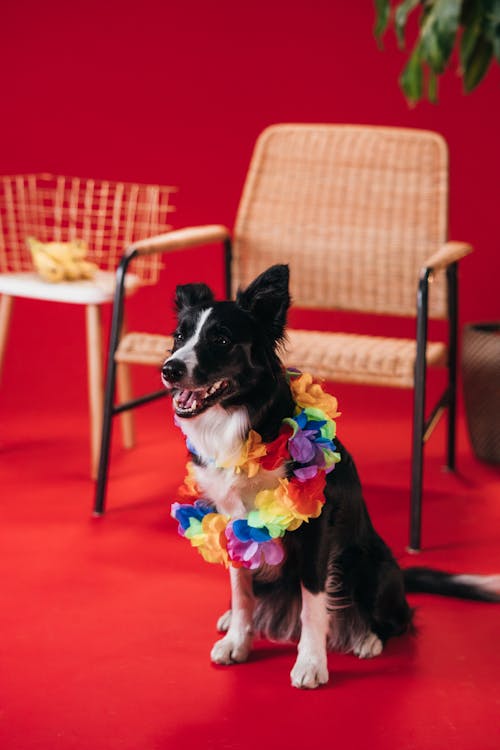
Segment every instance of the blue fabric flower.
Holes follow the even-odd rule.
[[[271,536],[266,527],[260,527],[260,528],[249,526],[248,521],[243,519],[237,519],[232,524],[233,533],[240,541],[245,542],[254,541],[259,543],[271,540]]]
[[[199,521],[207,514],[213,512],[213,509],[206,503],[202,500],[197,500],[192,504],[181,504],[177,502],[172,504],[171,511],[171,515],[179,522],[179,533],[183,532],[188,529],[193,518]]]

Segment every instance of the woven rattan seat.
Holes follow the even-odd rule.
[[[160,368],[168,353],[172,349],[173,341],[172,337],[138,332],[132,332],[123,336],[121,340],[115,355],[115,361],[119,363],[130,364],[142,364]]]
[[[320,332],[305,330],[289,330],[284,360],[289,365],[299,362],[302,370],[316,373],[317,377],[332,381],[358,383],[391,387],[412,388],[414,381],[414,371],[416,355],[416,340],[389,338],[351,334]],[[427,344],[427,366],[446,366],[446,347],[441,341]]]
[[[289,330],[283,356],[284,363],[291,366],[298,362],[303,370],[315,373],[317,377],[332,381],[359,383],[393,387],[409,388],[413,387],[416,342],[410,339],[398,339],[352,334],[321,332],[306,330]],[[172,348],[173,337],[135,332],[124,335],[115,354],[115,362],[147,365],[159,368]],[[441,342],[429,342],[427,348],[427,366],[446,367],[446,346]]]
[[[442,412],[448,412],[447,465],[455,468],[455,426],[457,323],[457,262],[472,250],[466,243],[448,241],[448,148],[438,133],[410,129],[346,125],[288,125],[268,127],[259,137],[253,153],[232,234],[220,225],[186,228],[133,244],[124,260],[125,267],[154,253],[172,253],[190,247],[221,241],[225,247],[227,297],[232,297],[272,264],[283,263],[290,265],[292,297],[295,307],[416,318],[416,340],[384,337],[355,332],[289,330],[284,362],[331,381],[414,389],[414,415],[408,431],[413,437],[412,459],[410,548],[420,547],[423,445]],[[170,346],[169,339],[142,334],[139,339],[128,337],[118,346],[123,298],[115,302],[115,327],[109,353],[108,399],[95,510],[103,513],[111,421],[118,408],[113,406],[114,364],[133,361],[158,365]],[[443,367],[449,383],[438,402],[425,419],[426,368]],[[448,320],[448,331],[445,341],[427,342],[428,318]]]

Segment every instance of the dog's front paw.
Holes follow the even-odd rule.
[[[373,632],[369,632],[363,640],[354,647],[354,654],[363,659],[372,658],[381,654],[383,649],[382,641]]]
[[[291,683],[293,687],[308,689],[314,689],[328,682],[329,678],[326,655],[314,656],[311,655],[305,656],[299,655],[295,664],[291,672]]]
[[[218,632],[222,633],[226,633],[229,629],[231,623],[232,615],[232,609],[228,609],[223,615],[221,615],[217,621],[216,628]]]
[[[251,637],[240,638],[228,633],[224,637],[215,643],[211,652],[211,661],[216,664],[228,665],[236,663],[240,663],[246,661],[250,652],[252,641]]]

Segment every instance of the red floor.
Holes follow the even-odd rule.
[[[337,653],[330,656],[331,684],[315,692],[300,692],[288,686],[295,648],[259,642],[248,665],[214,668],[207,657],[215,634],[214,623],[229,601],[224,570],[205,564],[177,535],[167,510],[183,475],[184,449],[165,402],[138,411],[139,447],[127,454],[116,439],[109,491],[109,512],[102,520],[91,519],[92,485],[87,477],[86,415],[82,405],[75,410],[48,391],[20,396],[8,377],[0,402],[1,571],[0,636],[0,746],[6,750],[162,750],[168,748],[266,749],[322,746],[394,750],[442,748],[496,750],[500,747],[500,606],[413,595],[411,601],[417,608],[418,635],[390,641],[381,657],[368,662]],[[428,443],[423,551],[417,562],[458,571],[500,572],[500,474],[472,458],[461,422],[458,477],[441,472],[442,428]],[[338,430],[356,455],[374,522],[404,564],[416,562],[406,554],[409,395],[342,387],[337,389],[343,411]]]

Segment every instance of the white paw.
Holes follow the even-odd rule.
[[[366,635],[366,637],[355,646],[353,650],[355,655],[363,659],[368,658],[372,658],[381,654],[383,649],[383,645],[380,639],[375,634],[371,632]]]
[[[314,657],[310,655],[303,657],[299,655],[295,664],[291,672],[291,683],[293,687],[308,689],[314,689],[328,682],[329,678],[326,655]]]
[[[229,633],[214,644],[211,653],[211,661],[217,664],[228,665],[236,663],[240,663],[246,661],[250,652],[252,641],[252,637],[237,637]]]
[[[216,628],[218,632],[222,633],[226,633],[229,629],[231,621],[232,611],[233,610],[229,609],[222,615],[221,615],[217,621]]]

